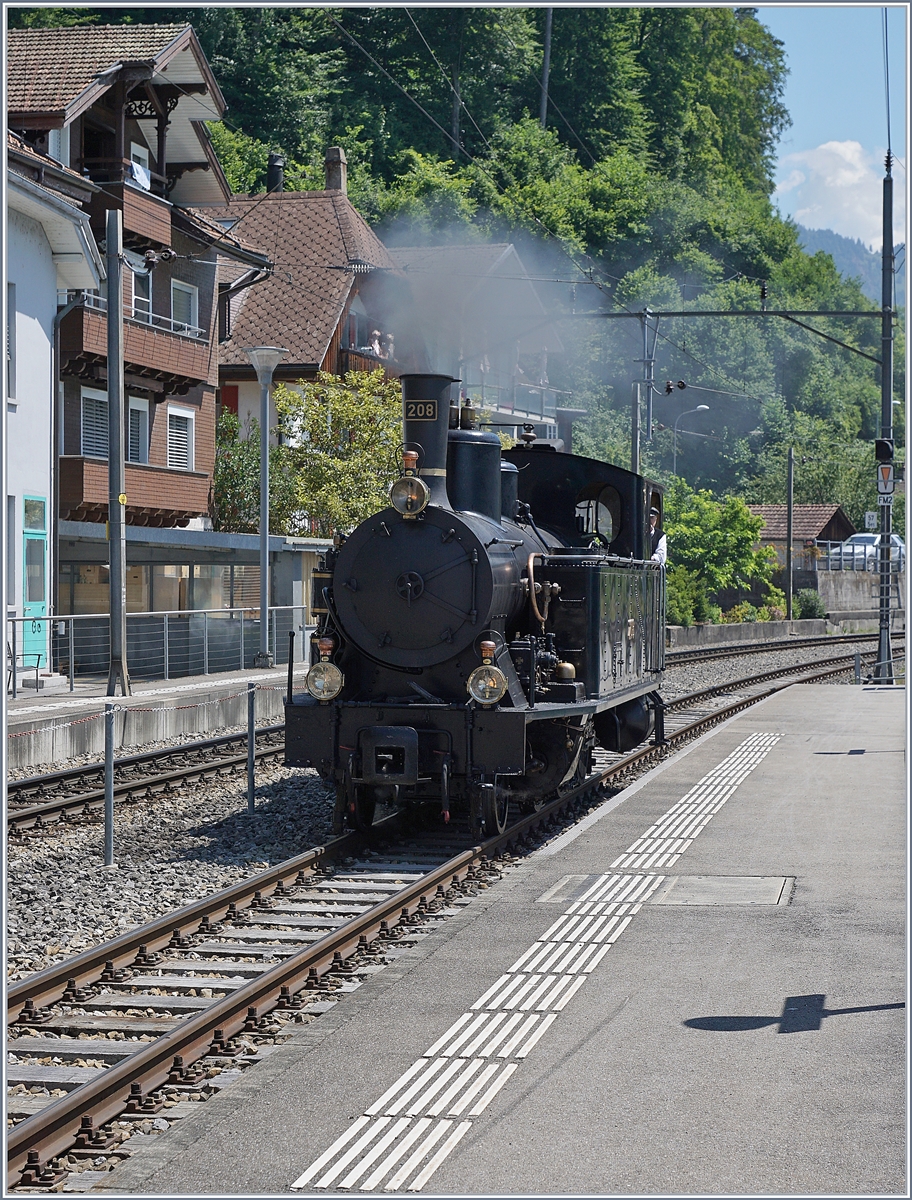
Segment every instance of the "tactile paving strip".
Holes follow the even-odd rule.
[[[662,874],[639,874],[635,872],[672,865],[778,741],[778,735],[754,734],[733,751],[611,865],[618,870],[599,876],[509,969],[290,1186],[294,1189],[420,1191],[518,1068],[665,878]]]

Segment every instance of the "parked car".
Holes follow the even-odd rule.
[[[844,569],[864,570],[877,571],[879,561],[880,533],[858,533],[853,535],[842,544],[840,555]],[[890,554],[892,570],[904,571],[905,561],[905,547],[901,537],[895,533],[890,535],[891,545]]]

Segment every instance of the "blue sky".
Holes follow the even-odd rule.
[[[879,249],[881,241],[881,182],[887,141],[882,32],[882,6],[871,4],[760,5],[756,15],[784,45],[789,73],[784,100],[793,122],[779,144],[776,200],[782,212],[809,228],[829,228]],[[908,6],[887,6],[889,24],[892,146],[894,154],[906,163],[906,53]],[[895,167],[895,240],[905,241],[903,228],[906,173],[898,163]]]

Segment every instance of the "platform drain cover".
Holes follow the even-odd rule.
[[[656,891],[649,901],[653,904],[683,906],[772,905],[788,904],[794,883],[794,877],[684,876],[674,876],[668,878]]]

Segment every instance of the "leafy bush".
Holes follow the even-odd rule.
[[[810,589],[800,589],[795,595],[795,614],[798,619],[823,619],[826,615],[826,611],[824,601],[816,590]]]
[[[751,623],[756,622],[759,618],[758,609],[748,602],[743,602],[736,605],[727,612],[722,614],[722,623]]]

